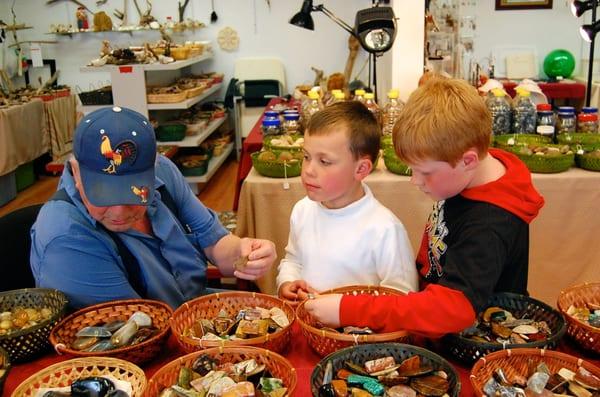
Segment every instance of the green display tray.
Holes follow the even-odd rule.
[[[552,141],[551,137],[544,136],[535,134],[506,134],[504,135],[498,135],[493,137],[494,146],[501,149],[512,151],[511,149],[518,146],[523,146],[531,144],[550,144]],[[514,145],[509,145],[508,141],[514,138]]]
[[[510,151],[519,157],[526,165],[529,170],[534,173],[557,173],[567,171],[570,167],[574,165],[574,153],[568,154],[563,154],[558,156],[532,155],[528,155],[519,153],[518,148],[513,147]],[[558,147],[562,145],[543,144],[546,147]]]
[[[582,155],[576,154],[575,157],[575,162],[577,167],[588,170],[593,171],[600,171],[600,158],[596,155],[591,155],[590,152]]]
[[[388,147],[383,149],[383,155],[384,163],[386,167],[390,172],[401,175],[407,176],[411,176],[412,174],[411,168],[399,159],[395,153],[394,149],[392,147]]]

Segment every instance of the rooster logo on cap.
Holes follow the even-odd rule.
[[[112,149],[110,140],[108,136],[103,135],[100,147],[101,154],[107,159],[109,160],[110,164],[108,167],[102,169],[102,171],[112,174],[116,173],[118,167],[122,164],[123,160],[129,160],[130,163],[134,163],[136,152],[135,144],[133,142],[129,141],[122,142],[118,144],[115,150]]]
[[[147,187],[143,186],[139,188],[135,186],[131,186],[131,189],[133,193],[141,199],[141,203],[147,203],[147,200],[149,191]]]

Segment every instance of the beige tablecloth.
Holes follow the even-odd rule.
[[[48,142],[50,141],[45,138],[46,134],[46,124],[44,118],[44,103],[40,100],[34,100],[19,106],[14,106],[0,110],[0,175],[4,175],[13,171],[19,166],[33,160],[49,150]]]
[[[567,286],[586,281],[600,281],[600,240],[598,236],[600,225],[600,173],[571,168],[568,172],[557,174],[533,174],[534,185],[546,200],[545,206],[530,228],[530,250],[529,291],[532,296],[554,306],[559,292]],[[276,244],[279,260],[283,257],[289,231],[289,218],[293,205],[306,194],[298,177],[289,179],[289,189],[284,189],[283,180],[262,177],[253,169],[243,183],[239,205],[237,235],[269,239]],[[404,224],[415,251],[419,245],[425,222],[432,206],[432,201],[409,182],[409,178],[392,174],[381,164],[366,180],[375,197],[396,214]],[[275,293],[276,265],[272,272],[257,282],[262,291],[268,293]]]

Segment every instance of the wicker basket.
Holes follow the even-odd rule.
[[[274,139],[278,139],[282,137],[282,135],[271,135],[263,137],[263,148],[271,150],[284,151],[297,152],[303,150],[303,146],[288,146],[272,145],[271,142]],[[304,136],[301,134],[293,134],[289,136],[294,140],[294,142],[298,139]]]
[[[555,348],[566,331],[566,324],[564,319],[560,313],[548,305],[542,302],[527,296],[511,293],[500,293],[494,295],[490,298],[486,307],[498,306],[511,312],[517,318],[528,318],[537,321],[546,321],[552,332],[550,336],[546,339],[523,344],[482,343],[465,337],[459,334],[449,334],[444,337],[442,341],[443,347],[453,356],[460,361],[469,365],[485,355],[498,350],[520,348]]]
[[[386,167],[390,172],[401,175],[408,176],[412,176],[412,170],[408,165],[401,161],[395,153],[393,147],[388,147],[383,150],[384,163]]]
[[[600,156],[596,155],[593,155],[589,153],[582,154],[575,154],[575,164],[580,168],[592,171],[600,171]]]
[[[300,176],[301,173],[302,161],[298,160],[298,161],[285,162],[279,161],[267,161],[258,159],[259,152],[253,152],[251,155],[253,165],[259,174],[268,177],[276,178],[295,177]]]
[[[206,354],[222,362],[231,362],[235,363],[251,359],[255,359],[258,364],[264,364],[273,377],[280,378],[285,386],[288,390],[286,396],[292,396],[297,384],[297,376],[296,371],[289,361],[280,355],[269,350],[253,347],[242,346],[234,347],[216,347],[191,353],[172,361],[159,369],[149,381],[149,382],[143,397],[158,397],[161,391],[165,388],[177,383],[179,371],[182,367],[191,367],[198,356]]]
[[[454,368],[442,357],[428,350],[415,346],[398,343],[378,343],[374,344],[349,347],[333,353],[322,359],[316,366],[311,375],[311,388],[313,396],[319,396],[318,390],[322,383],[324,372],[328,362],[332,362],[333,371],[334,377],[336,372],[342,368],[345,361],[350,361],[360,365],[366,361],[387,356],[393,356],[397,364],[412,356],[416,355],[420,356],[422,364],[431,364],[435,370],[442,370],[447,373],[450,386],[447,394],[452,397],[458,397],[461,387],[460,379]]]
[[[151,104],[156,103],[177,103],[181,102],[185,100],[187,96],[187,91],[182,91],[177,93],[163,94],[147,94],[147,102]]]
[[[50,342],[59,354],[64,353],[82,357],[101,356],[118,358],[140,364],[152,359],[159,352],[169,336],[169,320],[173,312],[167,304],[157,301],[142,299],[131,299],[106,302],[84,308],[68,316],[55,326],[50,335]],[[153,326],[159,330],[154,336],[138,344],[100,352],[88,352],[76,350],[69,347],[76,338],[76,333],[84,327],[120,320],[125,322],[135,311],[142,311],[151,317]]]
[[[596,328],[573,317],[567,313],[568,308],[572,305],[583,307],[588,303],[593,303],[600,306],[600,282],[594,283],[586,283],[573,286],[561,291],[557,302],[557,306],[568,322],[567,333],[584,348],[596,353],[600,353],[600,328]]]
[[[295,314],[292,308],[280,299],[270,295],[252,292],[234,291],[230,292],[218,293],[202,296],[184,303],[174,313],[171,319],[171,329],[180,344],[186,351],[191,352],[211,347],[224,346],[251,346],[264,348],[277,352],[283,352],[289,344],[291,335],[291,326],[295,318]],[[185,331],[191,327],[197,319],[211,319],[216,317],[221,310],[225,310],[231,315],[237,314],[241,309],[257,306],[267,308],[277,307],[283,310],[287,316],[290,324],[286,327],[275,332],[261,337],[236,340],[202,340],[184,335]]]
[[[366,335],[353,335],[330,331],[318,328],[316,326],[315,320],[309,315],[304,306],[304,301],[298,305],[296,312],[296,316],[302,330],[303,335],[307,338],[308,343],[314,351],[322,357],[336,351],[352,345],[386,342],[399,342],[406,343],[410,342],[410,335],[404,330],[392,332]],[[338,288],[322,292],[322,294],[332,293],[349,294],[394,295],[402,295],[402,292],[394,289],[380,286],[361,286],[357,285]]]
[[[501,368],[505,374],[509,379],[515,375],[527,376],[529,365],[536,366],[543,361],[552,373],[556,373],[562,368],[566,368],[576,373],[578,367],[582,367],[586,369],[596,376],[600,376],[600,369],[592,364],[575,357],[559,352],[540,349],[520,348],[522,349],[510,349],[492,353],[478,360],[473,367],[471,371],[470,379],[475,395],[484,397],[483,387],[490,378],[496,369]]]
[[[185,91],[187,94],[187,98],[190,98],[195,97],[202,94],[206,89],[206,87],[203,83],[202,85],[198,86],[197,87],[185,90]]]
[[[502,135],[498,135],[493,137],[494,146],[502,149],[512,151],[513,148],[520,146],[526,146],[530,144],[550,144],[552,141],[550,137],[540,135],[536,134],[504,134]],[[510,145],[508,143],[510,139],[514,140],[514,144]]]
[[[522,160],[530,171],[534,173],[557,173],[567,171],[570,167],[574,165],[574,153],[566,154],[562,154],[555,156],[538,155],[534,154],[530,155],[519,153],[519,147],[513,147],[508,150],[513,153]],[[560,145],[544,144],[544,146],[557,147]]]
[[[27,361],[33,358],[38,354],[46,350],[50,346],[48,338],[52,329],[56,322],[64,316],[68,302],[66,297],[62,292],[53,289],[36,288],[24,289],[8,291],[0,293],[0,311],[10,311],[15,307],[36,308],[49,307],[53,313],[52,317],[34,326],[23,329],[23,330],[0,336],[0,346],[8,352],[11,362],[22,362]]]
[[[129,362],[119,359],[103,357],[90,357],[86,358],[78,358],[65,361],[52,365],[41,370],[28,378],[19,385],[13,392],[11,397],[32,397],[36,395],[37,390],[41,388],[64,387],[68,386],[74,381],[80,378],[94,376],[111,376],[117,379],[125,381],[131,384],[133,392],[131,397],[141,397],[146,386],[147,382],[144,372],[137,366]]]
[[[0,369],[4,369],[4,373],[0,376],[0,395],[2,394],[5,381],[8,376],[10,369],[11,369],[10,358],[8,354],[4,349],[0,347],[0,360],[2,360],[2,365],[0,365]]]
[[[557,140],[559,144],[563,144],[569,145],[573,147],[579,145],[585,150],[589,150],[600,149],[600,134],[586,133],[565,133],[557,136]]]

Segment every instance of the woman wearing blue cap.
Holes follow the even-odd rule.
[[[111,300],[141,297],[164,301],[173,307],[204,293],[206,289],[206,261],[216,265],[223,275],[253,280],[264,274],[276,259],[275,245],[267,240],[239,238],[229,233],[219,222],[215,213],[198,200],[175,165],[165,157],[156,154],[155,134],[146,117],[129,109],[115,107],[101,109],[87,115],[76,128],[73,144],[74,157],[68,160],[55,196],[43,206],[32,230],[31,267],[38,287],[57,288],[66,293],[72,307],[77,308]],[[248,258],[244,266],[233,265],[241,258]]]

